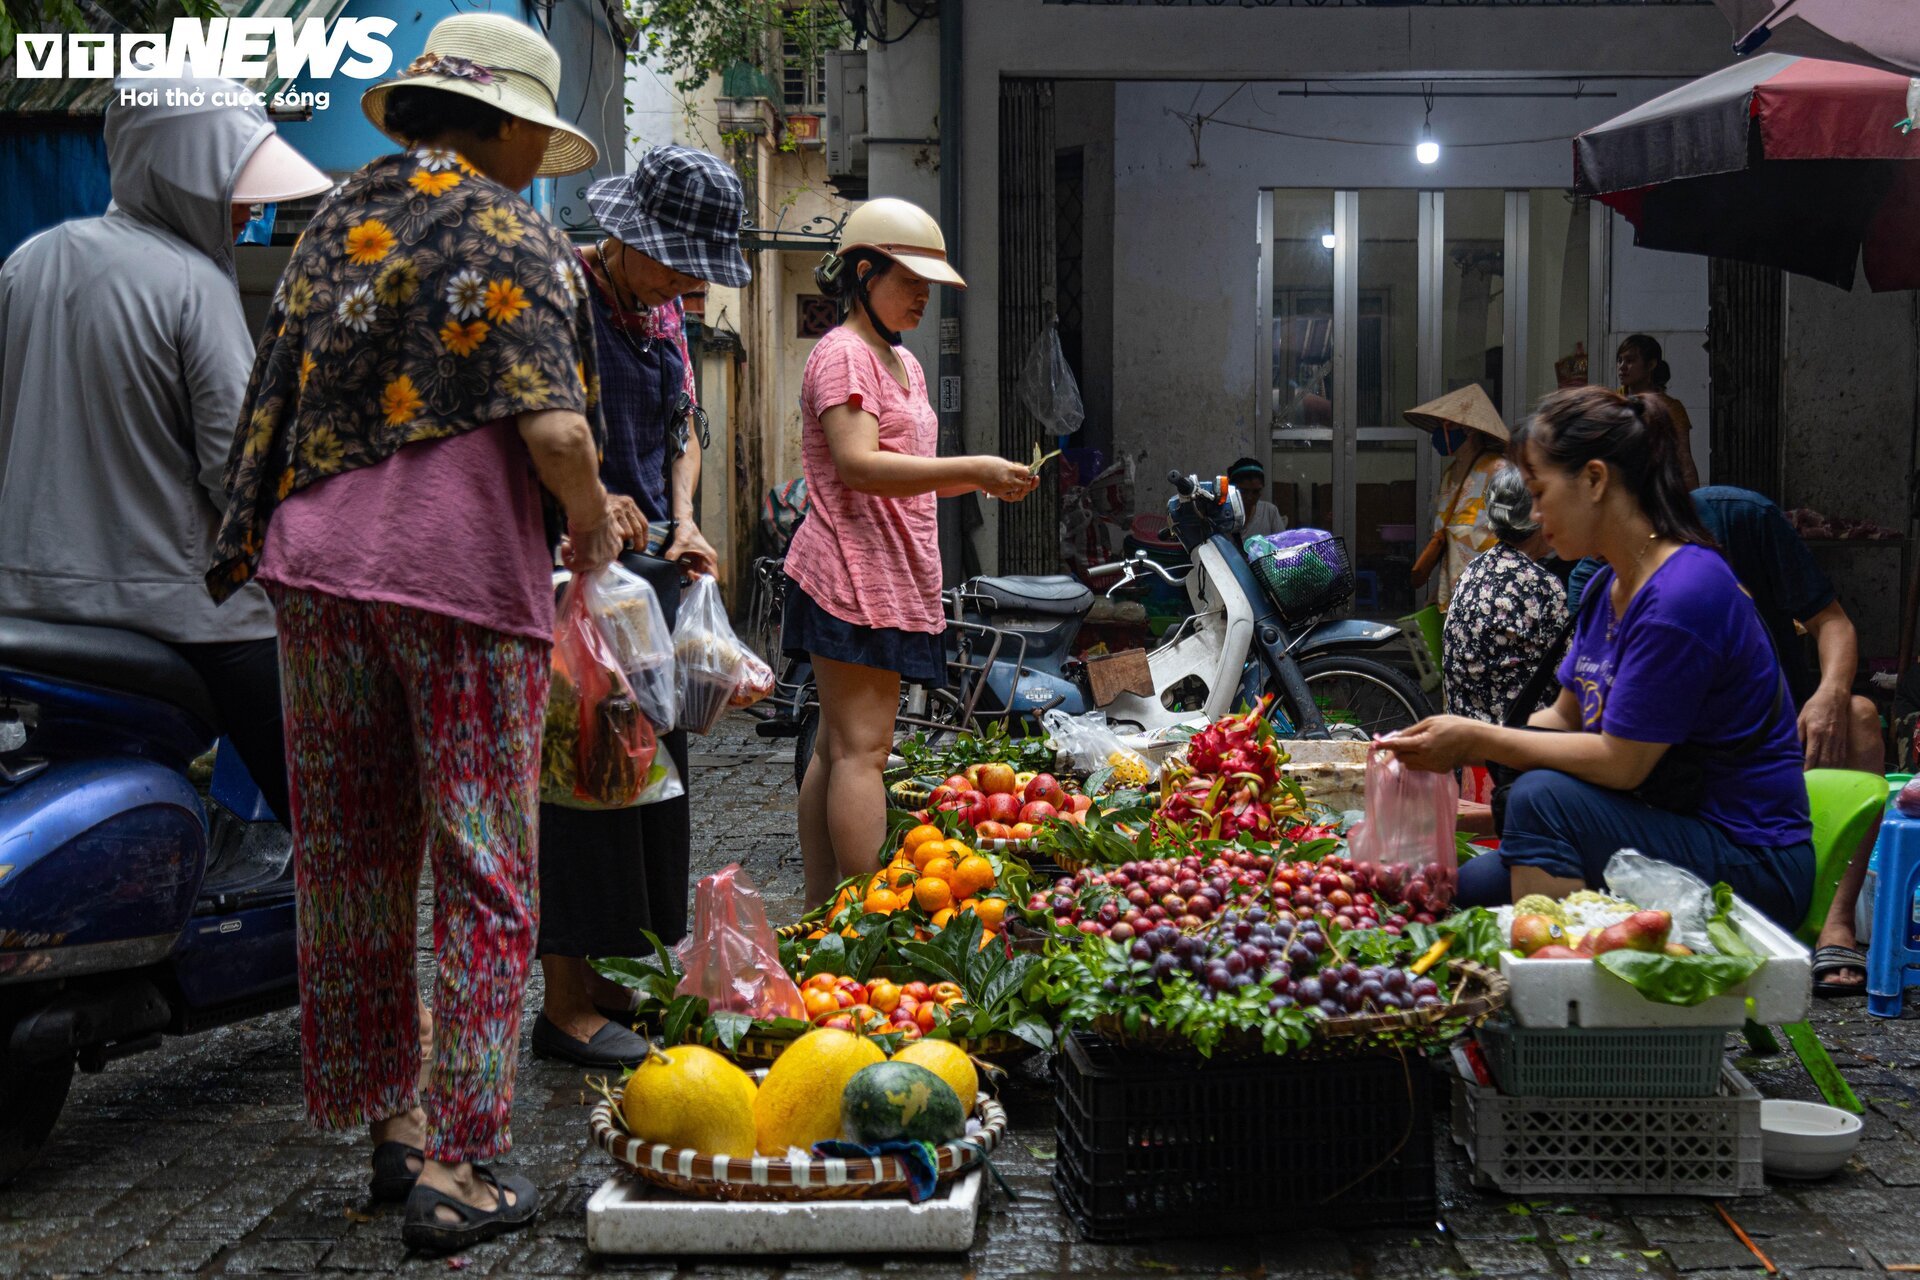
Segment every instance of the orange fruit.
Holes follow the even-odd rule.
[[[897,862],[889,864],[884,872],[885,880],[888,887],[897,889],[911,882],[917,872],[910,863],[901,863]]]
[[[812,1020],[821,1016],[837,1012],[839,1005],[831,993],[812,989],[802,992],[803,1001],[808,1019]]]
[[[962,859],[957,865],[952,881],[957,892],[964,896],[969,897],[994,884],[996,875],[987,859],[976,854]]]
[[[902,853],[910,853],[922,845],[932,842],[945,840],[944,833],[937,827],[930,824],[921,824],[907,832],[902,843]]]
[[[931,924],[937,928],[944,928],[954,918],[955,912],[954,908],[948,907],[937,911],[932,915]]]
[[[864,910],[870,914],[889,914],[901,909],[905,904],[905,900],[895,891],[882,887],[876,887],[867,894],[863,902]]]
[[[956,869],[955,865],[950,859],[943,857],[936,857],[931,859],[919,869],[923,879],[930,878],[951,882],[954,877]]]
[[[914,900],[924,911],[935,912],[950,908],[953,898],[952,888],[947,881],[928,873],[913,885]]]
[[[998,929],[1003,922],[1008,905],[1007,900],[1003,898],[986,898],[975,901],[972,908],[989,930]]]
[[[997,933],[989,928],[983,931],[977,950],[978,949],[983,950],[998,937]]]
[[[909,854],[911,860],[917,868],[924,870],[929,861],[946,855],[950,842],[943,839],[924,842],[911,848]]]
[[[822,928],[816,928],[810,932],[807,936],[809,940],[818,940],[826,937],[826,931]]]

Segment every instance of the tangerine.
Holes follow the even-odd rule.
[[[867,894],[863,902],[864,910],[870,914],[888,914],[900,910],[905,904],[904,898],[894,891],[883,887],[876,887]]]
[[[914,899],[921,909],[931,912],[936,912],[950,908],[953,898],[952,888],[947,881],[934,875],[929,874],[916,881],[913,887]]]
[[[984,929],[977,949],[983,950],[998,937],[997,933],[991,929]]]
[[[944,840],[945,836],[941,829],[931,824],[921,824],[907,831],[902,843],[902,853],[910,853],[923,844]]]
[[[1003,923],[1008,905],[1007,899],[995,897],[975,900],[972,908],[989,930],[998,929]]]
[[[954,908],[948,907],[937,911],[932,915],[931,924],[937,928],[945,928],[954,917],[956,913]]]
[[[893,862],[883,872],[888,887],[896,889],[912,882],[916,874],[915,868],[909,863]]]
[[[909,855],[916,868],[924,870],[929,861],[946,855],[951,842],[943,838],[936,841],[927,841],[911,848]]]
[[[963,896],[970,897],[995,883],[995,874],[991,863],[985,858],[976,854],[964,858],[957,865],[952,881],[956,891]]]
[[[950,883],[955,876],[956,868],[952,860],[944,857],[936,857],[931,859],[919,869],[922,878],[936,878]]]

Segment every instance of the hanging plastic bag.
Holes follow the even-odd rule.
[[[740,641],[731,626],[715,578],[696,578],[683,597],[674,631],[674,642],[679,704],[678,726],[694,733],[708,734],[730,706],[748,706],[773,692],[772,671]]]
[[[1050,321],[1031,349],[1020,375],[1020,393],[1025,407],[1054,435],[1069,435],[1077,431],[1085,417],[1083,402],[1072,370],[1065,357],[1059,337],[1057,321]]]
[[[677,683],[675,673],[673,636],[654,588],[649,582],[614,562],[594,577],[594,612],[616,661],[627,677],[640,708],[655,728],[674,726],[678,716]]]
[[[1041,722],[1058,757],[1066,761],[1066,767],[1087,774],[1103,769],[1113,769],[1116,782],[1123,786],[1144,787],[1158,775],[1158,766],[1141,753],[1126,745],[1108,724],[1104,712],[1090,712],[1077,717],[1058,710],[1042,712]]]
[[[1613,854],[1602,876],[1610,893],[1644,909],[1667,911],[1672,918],[1668,939],[1705,954],[1716,951],[1706,927],[1715,909],[1713,889],[1688,870],[1627,848]]]
[[[569,583],[557,611],[550,690],[543,743],[540,792],[543,800],[578,808],[603,809],[622,808],[669,796],[657,793],[671,774],[674,795],[684,793],[670,757],[660,754],[654,728],[644,715],[594,616],[593,578],[578,578]]]
[[[736,862],[697,882],[692,930],[676,950],[684,972],[675,995],[694,995],[707,1000],[709,1011],[745,1014],[757,1020],[785,1017],[804,1020],[806,1015],[798,987],[780,963],[777,937],[768,922],[761,897],[750,878]]]
[[[1365,771],[1366,817],[1352,829],[1349,844],[1355,867],[1369,869],[1375,893],[1388,900],[1406,903],[1415,913],[1442,914],[1452,902],[1459,872],[1455,834],[1459,795],[1458,784],[1452,772],[1427,772],[1411,769],[1389,750],[1373,750],[1368,753]]]

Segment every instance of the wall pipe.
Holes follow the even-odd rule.
[[[960,176],[962,149],[962,25],[961,0],[940,0],[938,16],[939,54],[938,158],[940,181],[939,223],[949,246],[963,245]],[[940,288],[940,302],[936,385],[932,390],[940,424],[939,441],[941,454],[963,453],[962,416],[957,403],[949,406],[946,388],[960,388],[962,373],[961,337],[963,292],[952,288]],[[954,582],[977,572],[976,556],[963,517],[963,504],[974,504],[977,525],[977,495],[969,495],[939,503],[939,530],[942,564],[947,578]]]

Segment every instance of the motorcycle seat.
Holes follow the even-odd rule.
[[[153,698],[187,711],[212,729],[221,723],[205,685],[196,671],[169,646],[149,636],[116,628],[50,622],[0,616],[0,667]]]
[[[1069,575],[977,577],[967,584],[967,592],[982,599],[990,608],[1021,613],[1068,617],[1085,615],[1092,608],[1093,592],[1087,586]]]

